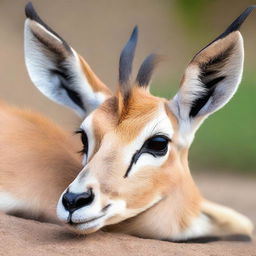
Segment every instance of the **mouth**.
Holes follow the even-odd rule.
[[[99,229],[103,226],[105,214],[102,214],[102,215],[85,220],[81,220],[77,221],[75,220],[71,220],[71,216],[69,216],[68,221],[66,224],[71,228],[76,230],[77,232],[82,233],[89,233],[94,232]]]

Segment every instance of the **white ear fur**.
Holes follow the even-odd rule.
[[[232,97],[238,88],[242,76],[244,55],[243,44],[243,40],[239,31],[235,31],[224,38],[217,40],[201,51],[194,57],[185,72],[180,89],[173,99],[170,103],[170,107],[177,117],[180,125],[180,132],[183,137],[181,144],[190,145],[193,139],[195,132],[203,121],[211,114],[223,107]]]
[[[25,29],[24,33],[25,39],[25,61],[30,78],[37,88],[45,95],[54,101],[71,108],[78,114],[83,117],[99,106],[109,95],[107,87],[97,78],[88,65],[65,41],[54,32],[40,19],[31,5],[26,7],[27,8],[26,12],[28,17],[25,22]],[[101,83],[95,90],[95,83]],[[87,69],[86,72],[82,69]],[[89,72],[90,77],[87,76]]]

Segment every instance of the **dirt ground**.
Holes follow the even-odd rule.
[[[143,239],[121,234],[115,234],[100,232],[85,237],[73,235],[63,227],[57,225],[22,219],[1,214],[0,217],[0,255],[13,255],[20,256],[45,255],[49,256],[54,255],[88,255],[95,256],[102,255],[106,256],[113,255],[186,255],[196,256],[217,255],[241,255],[252,256],[256,255],[256,242],[215,242],[204,244],[184,244],[167,242],[147,239]],[[205,196],[210,199],[220,203],[224,203],[240,211],[248,216],[256,223],[256,207],[255,203],[256,181],[256,177],[244,177],[230,174],[225,174],[211,172],[197,174],[195,179]]]

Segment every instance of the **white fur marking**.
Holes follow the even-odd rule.
[[[81,129],[83,129],[87,135],[88,139],[88,152],[87,156],[84,156],[83,161],[83,165],[86,165],[87,161],[92,155],[93,151],[94,153],[95,143],[95,137],[93,131],[93,115],[91,114],[82,122],[81,127]]]
[[[202,214],[201,214],[196,218],[194,219],[189,227],[184,231],[180,232],[180,233],[173,236],[172,237],[171,239],[174,240],[185,240],[193,238],[197,238],[209,235],[211,234],[212,225],[209,219],[206,215]]]
[[[163,134],[171,138],[172,138],[174,131],[168,116],[167,115],[164,106],[161,104],[159,110],[156,114],[154,119],[149,122],[144,128],[137,138],[128,145],[123,148],[123,152],[124,160],[127,167],[130,164],[132,157],[137,150],[139,150],[147,139],[156,134]],[[165,156],[155,158],[155,157],[149,154],[142,154],[137,162],[132,167],[130,171],[128,176],[133,174],[142,167],[150,165],[153,166],[160,166],[167,160],[170,149],[170,144],[169,149]]]
[[[9,193],[5,192],[0,192],[0,210],[6,212],[10,212],[8,211],[15,210],[24,209],[27,205],[23,202],[22,201],[17,199]]]

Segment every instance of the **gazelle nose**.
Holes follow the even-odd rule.
[[[94,199],[94,195],[92,189],[91,189],[86,192],[79,194],[74,193],[70,192],[67,192],[63,195],[62,200],[63,205],[66,210],[70,212],[73,212],[78,209],[91,204],[92,203]]]

